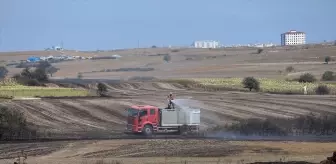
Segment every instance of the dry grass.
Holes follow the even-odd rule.
[[[75,96],[88,96],[89,92],[88,91],[84,89],[64,88],[57,88],[37,87],[17,86],[13,86],[9,87],[0,87],[0,97],[5,97],[3,98],[12,97],[62,97],[66,96],[70,97]]]
[[[261,92],[272,93],[290,93],[303,94],[303,88],[306,84],[308,94],[315,94],[315,88],[320,84],[318,83],[301,83],[294,81],[290,81],[275,79],[264,78],[260,78],[258,79],[257,79],[260,83]],[[239,89],[243,88],[242,82],[243,78],[216,78],[206,79],[202,78],[204,79],[192,79],[200,83],[207,86],[209,85],[235,89]],[[332,84],[326,84],[331,91],[331,94],[336,94],[336,84],[330,83]]]
[[[193,48],[181,49],[173,52],[174,49],[162,48],[133,49],[125,50],[98,52],[85,52],[65,51],[65,54],[71,55],[88,56],[103,56],[117,54],[123,56],[118,60],[97,60],[73,61],[53,64],[60,69],[54,76],[61,77],[77,78],[77,72],[88,72],[106,69],[116,69],[124,67],[152,67],[157,71],[145,72],[128,72],[121,75],[112,72],[106,73],[96,73],[84,75],[85,78],[114,78],[134,76],[147,76],[149,75],[161,78],[168,77],[173,77],[175,78],[182,77],[239,77],[249,75],[264,77],[275,77],[280,76],[278,72],[280,70],[284,71],[286,67],[291,65],[295,67],[296,72],[290,74],[291,77],[294,74],[309,70],[312,70],[314,75],[320,76],[324,71],[334,69],[335,62],[330,62],[330,64],[323,64],[325,56],[330,56],[335,59],[336,46],[332,47],[318,48],[311,48],[303,50],[299,48],[288,51],[284,48],[266,48],[262,54],[257,55],[251,53],[256,52],[256,48],[231,48],[211,50],[207,49],[197,49]],[[33,52],[22,52],[0,53],[2,60],[25,60],[29,56],[34,55],[39,56],[58,55],[60,52],[46,51],[37,51]],[[172,63],[165,63],[162,56],[149,56],[147,55],[165,54],[170,53],[172,57]],[[10,74],[19,71],[13,68],[10,68]],[[186,58],[192,58],[192,60],[186,60]]]
[[[173,83],[177,83],[182,85],[186,87],[191,87],[191,86],[203,88],[206,90],[230,90],[245,91],[249,90],[244,87],[242,83],[243,78],[192,78],[190,79],[176,79],[164,80],[162,81]],[[260,92],[270,93],[291,94],[303,94],[303,87],[307,84],[307,90],[308,94],[316,94],[315,91],[316,87],[321,83],[301,83],[294,81],[290,81],[277,79],[263,78],[256,79],[260,82]],[[327,85],[330,90],[330,94],[336,95],[336,83],[323,83]]]
[[[0,96],[1,98],[20,97],[57,97],[70,96],[68,97],[77,96],[88,96],[90,92],[84,89],[71,88],[51,87],[41,87],[25,86],[18,83],[15,79],[11,78],[7,78],[5,79],[0,81]]]

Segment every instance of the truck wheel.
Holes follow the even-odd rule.
[[[152,126],[148,125],[145,125],[143,129],[143,134],[147,136],[151,136],[153,132]]]

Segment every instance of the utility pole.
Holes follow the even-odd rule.
[[[140,42],[141,41],[137,40],[137,52],[141,51],[139,49],[140,47],[139,46]],[[136,54],[139,55],[140,55],[140,53]]]
[[[0,49],[1,51],[2,39],[2,27],[0,27]]]

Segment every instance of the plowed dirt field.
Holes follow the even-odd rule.
[[[126,117],[124,109],[129,105],[136,104],[148,104],[160,106],[166,106],[165,97],[172,90],[180,100],[193,106],[201,108],[202,130],[246,118],[265,118],[292,117],[306,114],[310,112],[335,113],[336,103],[335,96],[276,95],[256,93],[230,92],[206,92],[196,89],[188,89],[176,84],[157,82],[145,82],[143,83],[127,83],[109,84],[109,93],[113,98],[79,99],[49,99],[22,101],[6,101],[6,105],[23,111],[27,117],[29,122],[34,124],[43,130],[64,136],[71,135],[96,137],[109,136],[124,130]],[[6,162],[18,154],[21,149],[29,154],[28,161],[32,163],[80,163],[100,160],[111,161],[120,161],[124,163],[180,163],[184,161],[191,163],[221,163],[248,161],[294,160],[306,160],[316,162],[325,158],[334,148],[334,143],[305,143],[291,142],[287,143],[275,142],[247,142],[212,140],[112,140],[108,141],[79,141],[8,144],[0,144],[1,149],[0,158],[7,158],[1,161]]]
[[[157,82],[144,82],[142,83],[120,83],[108,85],[109,93],[113,98],[75,99],[77,98],[61,99],[49,99],[22,101],[11,101],[5,102],[6,105],[24,111],[28,121],[49,132],[57,133],[94,135],[96,136],[100,133],[104,135],[123,131],[125,127],[126,115],[125,109],[130,105],[138,104],[141,105],[148,104],[162,107],[166,107],[166,95],[172,90],[179,100],[190,105],[201,109],[201,113],[202,129],[226,124],[235,121],[248,118],[289,118],[301,115],[305,115],[311,112],[326,113],[336,113],[336,96],[291,95],[277,95],[257,93],[239,92],[206,92],[196,89],[188,89],[176,84]]]
[[[18,155],[21,150],[24,150],[28,157],[26,161],[29,164],[41,163],[60,164],[58,163],[67,164],[94,164],[103,161],[109,164],[118,162],[125,164],[162,164],[195,163],[199,164],[204,163],[216,164],[233,163],[244,163],[264,161],[302,161],[317,162],[321,161],[330,155],[336,145],[335,143],[275,142],[244,142],[232,141],[210,140],[119,140],[111,140],[107,141],[87,141],[65,142],[49,142],[37,143],[15,144],[1,144],[0,163],[13,163],[14,159]]]

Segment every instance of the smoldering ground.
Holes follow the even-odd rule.
[[[262,141],[304,141],[319,142],[336,141],[336,127],[334,123],[336,116],[332,115],[317,115],[310,113],[309,115],[292,118],[275,118],[255,119],[253,118],[244,120],[240,120],[232,124],[222,125],[212,128],[205,129],[201,132],[205,138],[221,139],[226,140],[239,140]],[[177,106],[181,108],[188,109],[200,109],[202,117],[202,112],[207,112],[201,109],[206,107],[203,102],[197,100],[193,100],[192,97],[181,99],[176,99],[172,102]]]

